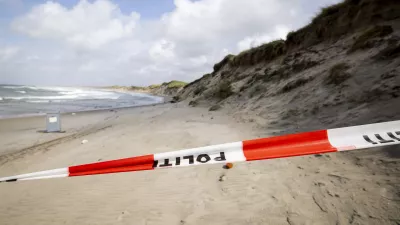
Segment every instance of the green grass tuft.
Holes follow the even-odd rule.
[[[319,14],[312,19],[312,23],[318,23],[316,22],[322,18],[326,18],[334,15],[340,12],[340,9],[345,8],[343,7],[347,4],[346,2],[343,2],[329,6],[321,8],[321,10]]]
[[[392,43],[393,44],[388,44],[388,46],[382,50],[377,54],[372,58],[374,58],[380,60],[384,60],[393,59],[400,56],[400,44],[396,44]]]
[[[289,92],[295,89],[304,85],[314,79],[312,78],[314,77],[310,77],[308,78],[302,78],[292,81],[288,83],[284,86],[283,87],[278,93],[279,94],[281,94]]]
[[[210,110],[208,111],[216,111],[222,108],[221,107],[220,105],[214,105],[208,109]]]
[[[286,47],[285,42],[284,40],[276,40],[271,42],[263,44],[255,48],[253,48],[243,51],[233,58],[232,63],[232,64],[236,66],[249,65],[254,65],[261,62],[265,61],[269,61],[274,59],[279,56],[283,55],[286,51]]]
[[[152,84],[154,85],[149,85],[148,88],[153,89],[158,88],[162,85],[158,84]]]
[[[348,64],[344,63],[339,63],[331,67],[331,68],[328,76],[326,80],[326,83],[329,84],[333,84],[338,85],[342,83],[352,76],[350,74],[346,72],[350,67]]]
[[[373,47],[370,41],[371,39],[386,36],[392,33],[393,31],[392,27],[387,25],[382,25],[384,26],[375,26],[369,29],[364,32],[359,36],[357,38],[353,44],[349,52],[349,53],[362,49]]]
[[[193,93],[195,94],[193,95],[198,95],[203,93],[207,88],[204,86],[199,86],[199,87],[195,89]]]
[[[228,82],[224,82],[222,83],[221,83],[214,95],[217,98],[221,100],[225,99],[232,95],[233,93],[233,91],[231,86]]]
[[[186,82],[173,80],[174,81],[169,82],[167,85],[168,88],[180,88],[186,86],[187,84]]]
[[[225,56],[223,60],[220,62],[215,64],[213,68],[215,73],[217,71],[219,70],[226,64],[232,62],[232,60],[233,60],[235,56],[231,54],[230,54],[226,56]]]

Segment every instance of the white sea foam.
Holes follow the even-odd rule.
[[[3,99],[14,100],[71,100],[78,99],[76,100],[89,99],[112,99],[114,100],[119,98],[123,94],[109,91],[103,91],[91,89],[78,88],[64,87],[41,87],[19,86],[3,86],[1,87],[6,88],[17,89],[23,87],[28,89],[33,88],[41,91],[41,95],[35,95],[35,92],[30,93],[30,95],[20,96],[7,96]],[[26,91],[15,90],[15,92],[26,94]],[[49,91],[48,96],[43,96],[43,91]]]
[[[49,100],[29,100],[25,102],[32,103],[48,103],[51,101]]]
[[[39,88],[32,86],[23,86],[26,88],[33,90],[39,90]]]
[[[28,89],[37,90],[40,88],[33,86],[1,86],[2,88],[11,89]]]
[[[1,86],[2,88],[13,89],[19,89],[24,86]]]
[[[75,99],[79,96],[74,96],[70,95],[68,96],[25,96],[15,97],[13,96],[9,97],[5,97],[5,99],[10,100],[22,100],[37,99],[50,100],[67,99]]]

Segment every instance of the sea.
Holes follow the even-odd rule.
[[[154,104],[161,103],[164,101],[162,97],[154,96],[142,93],[126,92],[121,92],[97,88],[81,87],[67,87],[33,86],[11,85],[0,85],[0,118],[20,117],[38,115],[43,115],[47,113],[53,113],[58,112],[62,113],[71,112],[75,112],[121,108]]]

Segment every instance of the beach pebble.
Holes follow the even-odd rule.
[[[222,167],[225,169],[229,169],[233,168],[233,164],[231,163],[227,163]]]
[[[89,143],[88,142],[88,140],[82,140],[81,144]]]
[[[71,115],[76,115],[76,113],[72,113]]]
[[[220,176],[219,181],[222,182],[226,180],[226,176],[225,175],[221,175],[223,176]]]

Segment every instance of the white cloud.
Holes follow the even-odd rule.
[[[268,42],[278,39],[285,39],[287,34],[290,30],[290,29],[282,25],[277,25],[275,28],[274,32],[260,35],[258,34],[252,36],[248,36],[238,42],[237,47],[239,51],[242,51],[251,48],[256,47]]]
[[[197,57],[191,58],[189,59],[192,64],[197,66],[201,66],[207,63],[207,57],[204,55],[202,55]]]
[[[52,1],[37,5],[25,14],[15,18],[11,24],[12,30],[24,35],[24,41],[20,45],[21,51],[10,52],[0,48],[0,60],[8,58],[7,64],[0,61],[0,83],[28,83],[50,85],[109,85],[113,84],[132,85],[144,85],[176,79],[191,81],[212,70],[212,66],[230,52],[234,54],[242,50],[279,38],[284,38],[289,29],[295,29],[309,21],[321,7],[334,0],[311,0],[306,2],[298,0],[174,0],[175,9],[162,15],[157,19],[150,20],[141,18],[138,12],[122,12],[118,5],[109,0],[81,0],[71,8]],[[14,45],[1,40],[5,47]]]
[[[175,55],[174,51],[175,45],[173,42],[168,41],[164,39],[161,39],[153,44],[151,47],[149,51],[150,56],[155,60],[162,60],[164,59],[169,60],[173,59]]]
[[[0,48],[0,61],[4,61],[12,59],[20,50],[18,47],[11,46],[7,46],[7,47]]]
[[[175,0],[176,9],[173,12],[165,14],[162,20],[165,27],[165,35],[171,40],[177,43],[181,43],[177,47],[177,51],[183,56],[196,54],[200,55],[205,54],[211,50],[217,45],[221,48],[231,47],[232,41],[236,42],[246,36],[253,36],[261,33],[266,34],[274,32],[276,24],[283,24],[284,27],[292,24],[293,19],[281,13],[300,6],[297,0],[288,1],[272,0],[252,0],[248,1],[240,0],[205,0],[193,2],[189,0]]]
[[[264,43],[268,42],[272,40],[271,36],[267,35],[253,35],[255,36],[250,36],[246,37],[242,40],[238,42],[238,50],[241,51],[251,48],[256,47]]]
[[[45,38],[65,41],[70,44],[81,47],[88,48],[97,48],[112,41],[131,36],[134,28],[140,17],[138,13],[133,12],[129,15],[123,15],[117,5],[105,0],[99,0],[92,3],[82,0],[75,6],[71,10],[57,3],[50,1],[44,4],[34,7],[28,14],[16,19],[12,24],[12,28],[20,32],[36,38]]]

